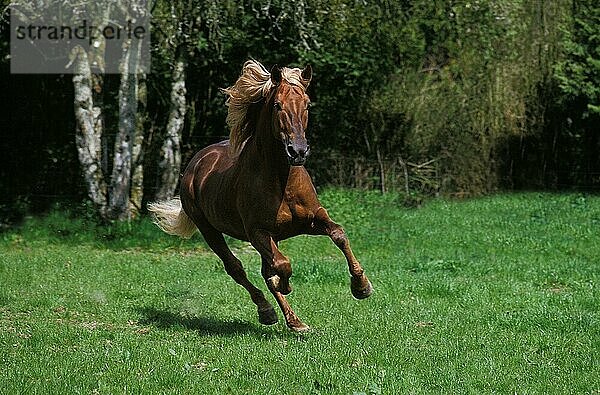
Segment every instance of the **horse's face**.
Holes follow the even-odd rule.
[[[281,78],[281,70],[274,66],[271,72],[271,77],[274,83],[277,87],[274,97],[274,109],[273,113],[275,128],[276,138],[281,141],[290,165],[295,166],[300,166],[304,164],[310,151],[310,147],[306,138],[306,130],[308,122],[308,109],[310,104],[310,100],[304,89],[299,86],[291,84]],[[308,86],[312,74],[312,70],[310,66],[306,66],[301,75],[304,88]]]

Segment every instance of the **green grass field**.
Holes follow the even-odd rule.
[[[164,235],[146,219],[127,225],[100,226],[57,209],[44,218],[28,218],[21,228],[0,234],[0,394],[291,394],[532,393],[600,394],[600,197],[571,194],[511,194],[466,201],[433,200],[420,209],[404,208],[398,195],[330,190],[320,196],[333,218],[347,229],[353,248],[376,289],[372,297],[361,302],[351,298],[349,277],[343,256],[327,238],[303,236],[281,243],[281,250],[292,259],[294,292],[288,298],[298,314],[314,330],[301,336],[287,330],[280,313],[280,323],[269,327],[258,324],[255,308],[244,289],[234,283],[198,236],[186,241]],[[244,243],[231,241],[253,282],[265,291],[258,255]]]

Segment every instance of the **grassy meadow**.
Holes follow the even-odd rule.
[[[0,234],[0,394],[460,394],[464,393],[541,394],[600,394],[600,197],[577,194],[530,193],[501,195],[465,201],[434,200],[417,209],[404,207],[398,195],[327,189],[320,197],[334,219],[347,229],[354,251],[374,284],[375,292],[368,300],[355,301],[350,294],[348,270],[342,255],[326,237],[301,236],[281,243],[281,249],[293,262],[291,305],[313,331],[299,335],[287,330],[279,311],[280,322],[272,327],[258,324],[256,309],[243,288],[234,283],[198,235],[186,241],[162,234],[147,218],[130,224],[98,225],[88,218],[58,209],[45,216],[27,219],[20,227]],[[230,241],[253,283],[267,292],[260,274],[260,258],[246,243]]]

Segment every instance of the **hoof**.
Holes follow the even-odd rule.
[[[362,285],[360,280],[356,280],[352,277],[351,286],[351,291],[353,296],[357,299],[365,299],[369,297],[373,292],[373,288],[371,282],[367,279],[367,285]]]
[[[278,318],[276,313],[273,307],[269,306],[268,308],[258,310],[259,320],[260,323],[264,325],[272,325],[277,323],[278,322]]]
[[[297,333],[306,333],[310,331],[311,329],[309,326],[303,323],[298,323],[300,324],[295,324],[294,326],[288,325],[289,329]]]

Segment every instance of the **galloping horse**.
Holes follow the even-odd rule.
[[[261,272],[269,291],[273,294],[283,313],[288,327],[295,331],[306,331],[310,328],[298,318],[284,296],[291,292],[289,280],[292,274],[290,260],[278,250],[278,241],[301,234],[328,235],[346,257],[351,277],[351,292],[356,299],[364,299],[371,295],[373,288],[351,249],[345,232],[341,226],[332,221],[320,203],[310,177],[303,165],[309,153],[309,146],[305,135],[310,101],[306,91],[312,76],[310,65],[302,69],[273,67],[269,73],[258,61],[250,60],[244,64],[241,76],[232,87],[223,90],[228,97],[226,103],[228,107],[227,123],[230,129],[230,139],[204,148],[193,157],[182,176],[180,184],[180,197],[167,201],[150,204],[148,209],[155,214],[155,223],[165,232],[183,237],[190,237],[198,228],[209,246],[222,261],[227,273],[248,291],[253,302],[257,305],[259,322],[268,325],[275,324],[278,319],[275,311],[262,292],[249,281],[240,261],[233,254],[225,242],[223,234],[249,242],[260,253],[262,260]]]

